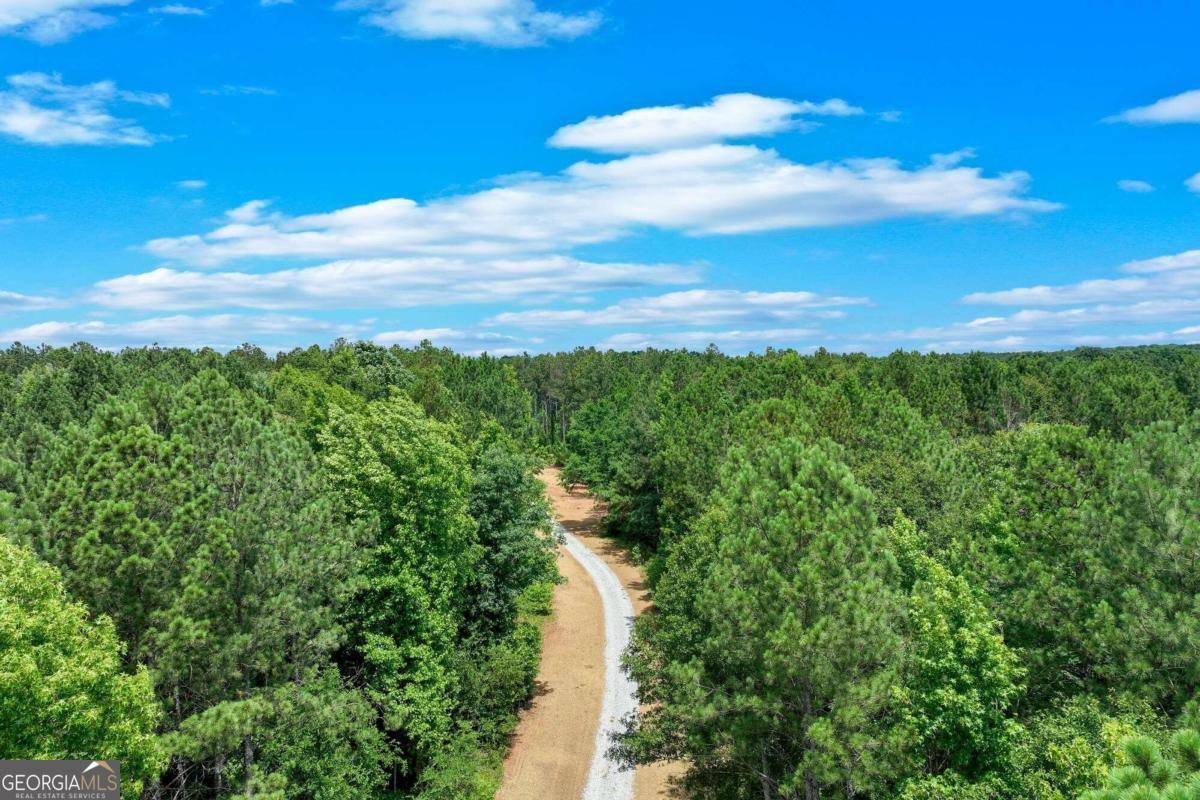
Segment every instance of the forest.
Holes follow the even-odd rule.
[[[111,758],[121,761],[123,797],[134,798],[420,798],[432,800],[491,797],[507,733],[532,689],[540,650],[540,626],[557,576],[545,505],[527,445],[532,409],[511,368],[492,359],[462,359],[444,350],[397,351],[339,344],[270,358],[252,347],[227,353],[148,349],[111,354],[83,345],[58,350],[12,347],[0,358],[0,758]]]
[[[778,351],[732,358],[717,351],[595,351],[498,358],[344,342],[271,355],[248,345],[225,354],[177,349],[9,348],[0,361],[0,758],[88,757],[100,750],[122,761],[123,795],[157,800],[203,798],[492,798],[512,725],[534,690],[542,634],[557,577],[554,539],[535,469],[548,462],[606,502],[605,528],[645,566],[655,609],[638,618],[624,665],[637,682],[643,714],[628,720],[612,751],[629,766],[666,761],[686,764],[678,790],[685,799],[788,800],[1198,800],[1200,792],[1200,349],[1171,346],[1052,353],[870,356]]]
[[[563,460],[565,480],[584,483],[608,502],[607,527],[644,559],[658,611],[639,618],[626,664],[637,679],[646,714],[631,724],[618,749],[631,764],[670,759],[686,762],[685,795],[694,798],[824,798],[1108,800],[1195,800],[1200,790],[1200,351],[1185,346],[1058,353],[863,356],[781,351],[733,359],[717,353],[581,351],[516,360],[514,365],[534,396],[540,440]]]

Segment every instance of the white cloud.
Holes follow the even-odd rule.
[[[1169,319],[1191,319],[1200,313],[1200,296],[1195,297],[1151,299],[1128,303],[1107,303],[1060,310],[1025,309],[1006,316],[982,317],[969,322],[935,329],[919,329],[910,333],[908,338],[924,338],[932,334],[965,336],[970,335],[989,335],[998,331],[1006,332],[1057,329],[1081,329],[1090,325],[1107,324],[1157,322]]]
[[[189,190],[201,190],[207,187],[207,181],[200,179],[184,179],[176,182],[176,186],[182,189]]]
[[[79,33],[111,24],[114,18],[97,12],[92,9],[127,5],[132,0],[0,0],[0,34],[11,34],[30,39],[41,44],[52,44],[64,41]]]
[[[1200,249],[1177,254],[1124,263],[1120,268],[1121,272],[1130,273],[1129,277],[1093,279],[1058,286],[1042,285],[989,292],[975,292],[964,297],[963,302],[971,304],[1024,305],[1046,306],[1104,302],[1130,302],[1138,299],[1200,295]]]
[[[1185,123],[1200,123],[1200,88],[1161,99],[1149,105],[1129,109],[1108,118],[1104,121],[1151,125],[1158,124]]]
[[[563,256],[549,256],[537,258],[481,261],[439,258],[384,259],[339,261],[317,266],[264,273],[179,271],[167,268],[100,281],[87,296],[89,302],[113,308],[180,310],[231,307],[272,309],[374,307],[405,307],[548,299],[585,292],[695,283],[699,278],[697,269],[685,266],[587,262]]]
[[[65,103],[124,102],[148,106],[167,107],[171,104],[168,94],[137,91],[121,90],[110,80],[75,86],[63,83],[62,76],[57,73],[27,72],[7,76],[6,82],[10,85],[10,90],[48,101]]]
[[[247,85],[240,85],[226,84],[218,87],[203,88],[199,90],[201,94],[212,96],[274,96],[278,94],[276,90],[266,87]]]
[[[1200,193],[1200,172],[1198,172],[1185,181],[1185,186],[1192,192]]]
[[[949,351],[980,350],[1026,350],[1084,346],[1115,346],[1121,344],[1145,344],[1163,341],[1191,342],[1200,327],[1187,327],[1172,331],[1114,331],[1119,326],[1144,326],[1174,320],[1191,321],[1200,316],[1200,297],[1177,299],[1159,299],[1120,304],[1101,304],[1061,310],[1024,309],[1008,315],[981,317],[969,321],[941,326],[859,335],[859,345],[869,344],[868,349],[890,348],[903,341],[919,341],[921,350]]]
[[[688,107],[677,105],[634,109],[617,115],[594,117],[560,128],[548,141],[552,147],[577,148],[609,153],[647,152],[705,145],[733,139],[774,134],[788,130],[814,126],[805,116],[846,116],[864,114],[863,110],[836,98],[819,103],[764,97],[748,93],[717,95],[707,105]]]
[[[835,307],[869,304],[866,298],[821,295],[809,292],[764,292],[728,290],[696,289],[649,297],[629,298],[602,309],[538,310],[502,313],[486,321],[486,325],[509,325],[522,328],[562,329],[577,326],[663,325],[688,326],[751,325],[790,322],[806,318],[829,318],[845,315]]]
[[[51,146],[66,145],[150,145],[163,138],[150,133],[130,120],[113,117],[109,110],[113,104],[120,103],[159,107],[169,106],[169,97],[164,94],[120,90],[112,80],[76,86],[64,84],[60,75],[32,72],[7,76],[8,89],[0,92],[0,132],[26,143]]]
[[[84,8],[78,9],[67,9],[35,19],[13,30],[15,34],[43,45],[57,44],[68,40],[83,32],[106,27],[116,21],[113,17]]]
[[[198,7],[179,4],[168,4],[151,8],[150,13],[181,16],[206,16],[206,10]]]
[[[1083,347],[1109,347],[1177,343],[1189,344],[1199,342],[1200,338],[1186,328],[1174,331],[1160,331],[1132,334],[1058,334],[1031,336],[1012,335],[993,339],[971,339],[928,342],[920,349],[927,352],[951,352],[984,351],[1003,352],[1056,350]]]
[[[611,349],[625,351],[642,350],[648,348],[702,350],[712,344],[729,352],[744,352],[762,350],[768,347],[792,347],[820,332],[814,328],[780,328],[761,330],[694,331],[655,333],[621,333],[606,338],[596,345],[601,350]]]
[[[578,14],[568,14],[542,10],[531,0],[343,0],[339,8],[368,10],[365,21],[390,33],[413,39],[431,40],[442,39],[472,42],[491,46],[516,48],[541,45],[556,39],[574,39],[594,31],[602,21],[601,15],[594,11]]]
[[[978,292],[970,294],[963,298],[963,302],[971,304],[1021,305],[1033,305],[1040,306],[1095,302],[1118,299],[1134,293],[1144,295],[1152,289],[1151,281],[1141,278],[1120,278],[1116,279],[1094,279],[1058,286],[1042,285],[991,292]],[[1167,293],[1167,287],[1163,286],[1159,293]]]
[[[450,348],[458,352],[473,355],[485,352],[495,355],[513,355],[529,351],[528,345],[540,345],[544,340],[537,338],[525,339],[489,331],[464,330],[442,327],[391,331],[379,333],[374,338],[375,343],[386,346],[397,345],[404,347],[413,347],[427,340],[436,346]]]
[[[1029,286],[994,292],[977,292],[962,298],[965,303],[1027,306],[1013,313],[981,317],[962,323],[864,336],[863,341],[925,340],[924,349],[945,350],[982,349],[1045,349],[1074,346],[1151,343],[1157,341],[1194,341],[1198,326],[1146,332],[1145,327],[1170,321],[1192,323],[1200,318],[1200,249],[1161,257],[1127,262],[1120,267],[1121,277],[1084,280],[1073,284]],[[1135,330],[1121,330],[1121,326],[1134,326]],[[1073,306],[1049,309],[1044,306]]]
[[[25,311],[49,308],[59,304],[51,298],[23,294],[4,290],[0,290],[0,313]]]
[[[450,255],[477,258],[568,249],[578,245],[615,240],[648,228],[695,235],[732,234],[873,222],[895,218],[936,216],[955,218],[1055,210],[1059,205],[1025,196],[1030,176],[1020,171],[991,177],[943,156],[935,163],[909,169],[894,160],[883,158],[801,164],[755,146],[716,145],[631,156],[603,162],[577,162],[556,176],[523,176],[491,189],[419,203],[407,198],[392,198],[322,213],[293,217],[267,210],[265,201],[252,201],[231,214],[229,222],[208,233],[152,240],[145,247],[156,256],[210,267],[245,257],[355,258],[412,255]]]
[[[210,347],[224,351],[251,340],[281,347],[305,343],[318,336],[330,338],[358,336],[363,332],[362,326],[338,324],[301,317],[278,315],[250,315],[218,314],[205,316],[176,315],[123,322],[112,322],[101,320],[71,321],[49,321],[0,332],[0,341],[11,342],[18,341],[28,345],[69,345],[79,341],[86,341],[102,348],[136,347],[156,344],[194,348]]]
[[[936,167],[947,169],[958,166],[965,161],[976,157],[976,153],[974,149],[968,147],[946,153],[942,153],[934,154],[931,158],[931,164]]]
[[[263,200],[251,200],[237,207],[226,211],[225,215],[231,223],[248,225],[259,221],[263,216],[264,211],[269,207],[269,201]]]
[[[425,201],[391,198],[321,213],[291,216],[258,198],[234,208],[209,232],[151,240],[146,251],[170,260],[207,268],[250,259],[321,259],[327,263],[267,271],[249,269],[210,271],[169,266],[98,282],[83,299],[106,308],[170,310],[392,308],[469,303],[544,302],[601,292],[696,283],[698,268],[669,264],[595,263],[568,255],[577,246],[619,240],[651,229],[693,235],[721,235],[860,223],[903,217],[964,217],[1051,211],[1057,204],[1027,197],[1028,175],[1017,171],[990,177],[963,162],[974,154],[969,150],[934,156],[928,164],[912,167],[884,158],[802,164],[754,145],[710,144],[575,163],[556,175],[517,173],[483,190]],[[819,332],[796,322],[842,316],[846,307],[867,303],[865,298],[818,295],[814,293],[699,290],[630,299],[590,312],[580,309],[504,313],[479,328],[436,328],[386,331],[378,340],[411,344],[429,337],[465,348],[515,352],[537,342],[496,331],[503,324],[535,329],[582,325],[687,328],[656,333],[624,332],[603,340],[606,347],[703,347],[710,343],[735,350],[794,345]]]
[[[1149,193],[1155,190],[1154,186],[1144,180],[1129,179],[1118,180],[1117,184],[1121,191],[1132,193]]]
[[[1122,271],[1136,273],[1153,273],[1177,270],[1200,269],[1200,248],[1176,254],[1128,262],[1122,265]]]

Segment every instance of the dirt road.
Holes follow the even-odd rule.
[[[599,535],[600,507],[581,489],[569,494],[559,486],[557,469],[548,469],[541,474],[555,515],[569,536],[567,547],[559,549],[559,566],[568,582],[555,590],[553,618],[546,625],[537,694],[530,709],[523,714],[506,762],[498,800],[631,800],[652,800],[669,797],[669,779],[677,771],[669,765],[639,768],[634,776],[615,771],[603,756],[614,720],[633,708],[632,686],[619,667],[619,656],[627,640],[629,613],[640,613],[650,604],[641,570],[618,544]],[[609,724],[601,725],[602,712]]]

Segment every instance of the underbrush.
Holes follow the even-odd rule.
[[[506,636],[477,650],[468,648],[461,654],[459,703],[460,730],[426,769],[419,784],[418,800],[491,800],[497,792],[502,776],[502,764],[521,711],[534,695],[542,645],[542,626],[551,613],[554,582],[544,581],[529,586],[518,599],[518,621]]]

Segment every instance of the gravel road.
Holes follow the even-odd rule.
[[[600,721],[595,738],[595,748],[581,800],[633,800],[634,770],[621,769],[607,754],[614,733],[622,729],[623,719],[637,712],[636,686],[621,667],[620,660],[629,643],[634,611],[632,603],[621,581],[603,560],[558,522],[554,525],[558,534],[564,537],[568,551],[584,568],[598,589],[602,604],[605,636],[604,657],[604,685],[601,703]]]
[[[553,616],[546,621],[536,697],[521,715],[505,765],[497,800],[663,800],[676,797],[671,787],[683,768],[675,763],[643,765],[635,771],[621,771],[605,755],[624,717],[637,711],[634,686],[620,667],[620,658],[629,641],[632,617],[648,609],[650,598],[642,571],[620,544],[602,535],[603,507],[584,490],[567,491],[560,483],[558,469],[548,468],[540,474],[565,544],[558,549],[558,566],[566,582],[555,587]]]

